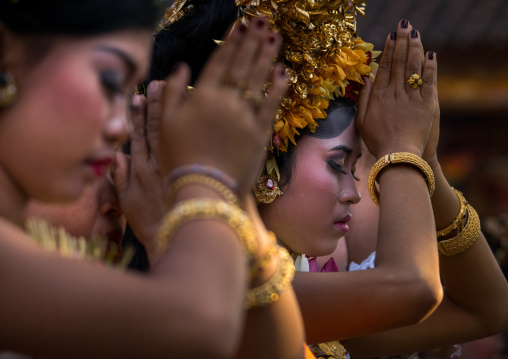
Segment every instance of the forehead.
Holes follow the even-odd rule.
[[[361,153],[361,141],[354,120],[341,134],[330,138],[318,138],[314,136],[303,136],[300,140],[295,148],[294,155],[297,163],[300,160],[316,160],[325,156],[341,154],[345,153],[347,156],[351,156],[355,158]],[[346,153],[342,150],[333,150],[342,146],[346,147],[352,150],[352,154]]]

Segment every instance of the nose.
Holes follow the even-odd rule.
[[[115,147],[120,145],[127,141],[128,137],[128,124],[127,119],[126,106],[125,101],[117,101],[117,104],[115,104],[115,108],[112,112],[112,116],[111,117],[106,124],[104,131],[104,134],[108,142],[113,144]]]
[[[339,202],[353,204],[357,204],[361,199],[361,195],[359,189],[358,189],[356,180],[355,180],[352,175],[343,176],[344,180],[345,179],[342,183],[341,190],[339,193]]]

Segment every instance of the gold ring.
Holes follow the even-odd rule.
[[[244,90],[242,93],[242,97],[246,100],[250,102],[253,107],[255,111],[257,111],[261,108],[263,101],[265,97],[262,93],[255,93],[249,90]]]
[[[245,91],[246,87],[247,89],[247,84],[246,80],[240,80],[236,81],[232,80],[229,76],[224,76],[221,81],[223,85],[235,87],[241,92]]]
[[[417,74],[416,73],[412,75],[411,76],[406,82],[407,83],[414,89],[416,90],[420,86],[423,84],[422,78]]]

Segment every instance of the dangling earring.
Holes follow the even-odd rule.
[[[13,103],[16,97],[17,91],[16,85],[15,85],[13,76],[8,72],[4,73],[0,71],[0,108],[7,107]]]
[[[254,193],[256,198],[258,202],[267,204],[273,202],[277,196],[284,194],[281,192],[277,183],[273,178],[267,175],[264,175],[259,177],[259,178],[254,189]]]

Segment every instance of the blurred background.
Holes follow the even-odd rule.
[[[398,22],[405,17],[419,31],[426,51],[432,50],[437,53],[439,71],[438,84],[441,113],[441,137],[439,147],[439,156],[445,173],[453,186],[462,191],[478,212],[482,220],[482,227],[490,242],[506,275],[508,275],[508,20],[508,0],[369,0],[366,8],[367,16],[358,19],[358,32],[365,41],[374,43],[376,49],[383,49],[386,38],[390,32],[395,31]]]

